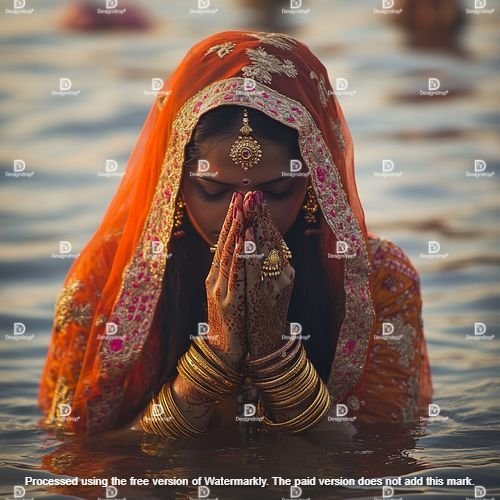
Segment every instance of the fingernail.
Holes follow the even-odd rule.
[[[249,208],[252,210],[253,210],[255,206],[254,193],[250,193],[248,199]]]
[[[236,204],[233,209],[233,218],[236,219],[237,219],[239,207]]]
[[[263,193],[260,191],[256,191],[255,193],[255,197],[257,201],[258,204],[261,204],[263,200]]]

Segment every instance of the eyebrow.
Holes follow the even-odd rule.
[[[219,181],[216,180],[212,178],[208,178],[196,177],[195,179],[199,181],[202,181],[209,182],[226,186],[230,186],[234,184],[231,183],[226,183]],[[286,176],[281,176],[256,185],[257,186],[261,186],[281,181],[290,179],[290,177]]]

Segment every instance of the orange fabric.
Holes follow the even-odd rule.
[[[172,232],[174,210],[181,180],[184,148],[201,114],[221,105],[234,104],[255,108],[298,131],[301,154],[308,167],[323,218],[324,249],[335,254],[337,241],[347,241],[352,259],[326,259],[325,271],[345,298],[345,315],[337,343],[337,350],[328,386],[336,401],[348,401],[352,409],[370,395],[376,380],[368,354],[377,352],[378,344],[372,340],[376,330],[375,313],[384,315],[385,292],[377,272],[374,282],[371,269],[368,236],[355,182],[353,144],[342,112],[329,81],[326,69],[305,45],[286,35],[264,33],[229,31],[211,36],[194,46],[164,85],[148,116],[127,164],[126,173],[98,229],[71,268],[56,305],[54,327],[40,386],[39,402],[48,422],[57,423],[74,432],[92,432],[116,427],[134,416],[147,399],[158,377],[160,336],[162,318],[157,306],[168,261],[166,256]],[[65,419],[61,412],[61,404],[69,405],[71,412]],[[116,325],[116,334],[106,335],[106,324]],[[162,249],[159,253],[152,250],[156,244]],[[248,82],[253,82],[255,88],[248,90]],[[396,298],[395,307],[402,304]]]

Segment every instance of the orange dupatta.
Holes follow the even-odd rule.
[[[352,259],[333,259],[328,265],[331,277],[336,276],[345,296],[345,311],[328,385],[334,400],[355,402],[375,327],[375,314],[367,231],[354,177],[353,145],[344,117],[330,84],[326,69],[305,45],[286,35],[269,33],[230,31],[212,35],[194,46],[164,85],[152,107],[127,165],[126,173],[98,229],[70,270],[56,305],[53,333],[41,382],[39,401],[48,421],[59,423],[72,432],[93,432],[112,428],[122,424],[137,414],[158,378],[161,316],[157,310],[165,270],[168,265],[167,251],[172,232],[174,210],[181,179],[184,149],[200,116],[215,107],[227,104],[251,107],[298,131],[301,154],[311,173],[311,181],[330,234],[333,254],[336,240],[348,242]],[[61,418],[61,404],[70,405],[72,418]],[[106,323],[117,325],[115,335],[106,335]]]

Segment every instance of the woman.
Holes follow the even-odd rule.
[[[164,86],[147,119],[121,185],[97,231],[71,269],[56,306],[54,330],[41,382],[40,404],[47,421],[74,432],[94,432],[132,424],[132,428],[171,437],[195,437],[228,422],[257,419],[268,429],[292,432],[329,430],[339,420],[406,422],[414,419],[431,399],[432,387],[421,318],[421,301],[418,274],[400,248],[367,232],[354,178],[353,146],[345,120],[328,80],[327,71],[305,45],[283,34],[232,31],[216,34],[194,46]],[[238,414],[234,401],[243,403],[243,416]]]

